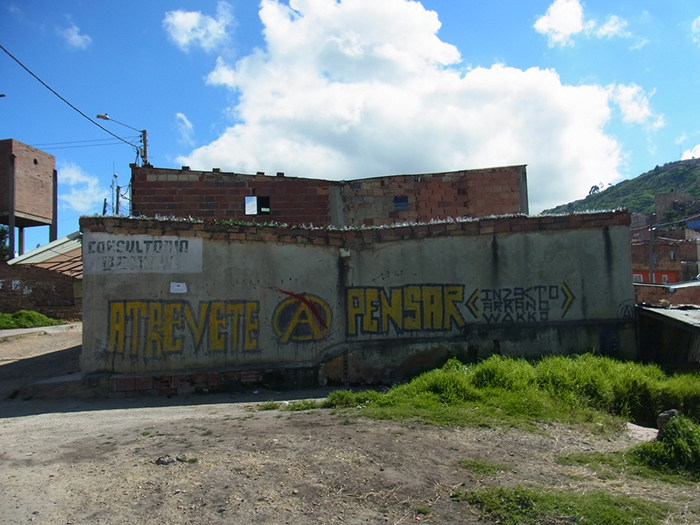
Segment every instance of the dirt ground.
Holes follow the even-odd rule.
[[[254,411],[260,403],[270,400],[322,398],[328,390],[287,393],[261,391],[232,395],[190,396],[167,399],[94,400],[28,399],[26,381],[75,370],[81,337],[78,330],[59,335],[26,337],[0,342],[0,523],[93,524],[212,524],[227,523],[268,524],[389,523],[486,524],[477,509],[449,497],[455,489],[469,490],[492,486],[536,485],[582,491],[598,489],[671,503],[677,510],[674,523],[697,523],[700,496],[697,485],[671,486],[651,481],[600,474],[582,467],[567,467],[556,464],[556,455],[570,452],[619,450],[655,435],[653,430],[632,427],[612,439],[576,432],[559,425],[542,422],[538,433],[477,428],[444,428],[417,424],[375,421],[349,414],[320,410],[304,412]],[[493,476],[478,476],[459,463],[466,459],[483,459],[508,466]],[[167,456],[179,459],[163,465],[156,461]]]

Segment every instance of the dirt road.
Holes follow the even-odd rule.
[[[271,398],[301,399],[325,396],[325,390],[287,394],[270,392],[157,399],[114,400],[12,399],[0,401],[0,523],[93,524],[206,524],[241,523],[260,524],[397,523],[481,524],[477,509],[449,498],[455,487],[468,490],[492,485],[532,484],[578,490],[602,489],[669,502],[688,513],[678,523],[695,523],[698,516],[689,512],[700,505],[696,486],[671,487],[648,481],[602,476],[581,467],[564,467],[555,462],[557,454],[590,450],[619,450],[654,434],[638,429],[639,435],[626,432],[613,439],[576,433],[560,425],[542,424],[540,434],[490,429],[459,429],[367,420],[360,417],[361,409],[349,415],[320,409],[306,412],[256,411],[256,407]],[[493,476],[478,476],[461,465],[464,459],[484,459],[505,466]],[[22,368],[18,361],[0,365],[0,377],[6,378],[5,366]],[[39,338],[24,340],[28,345],[39,344]]]

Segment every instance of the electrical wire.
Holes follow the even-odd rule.
[[[90,144],[70,146],[65,146],[43,147],[40,149],[44,150],[70,149],[78,148],[93,147],[102,146],[121,145],[121,142],[111,142],[107,143],[95,144]]]
[[[134,144],[133,144],[113,133],[85,114],[69,102],[49,86],[15,57],[6,49],[0,44],[0,49],[16,62],[26,71],[45,87],[70,107],[92,123],[101,129],[122,142],[136,148],[138,154],[139,148]]]
[[[107,138],[105,139],[97,139],[74,141],[68,141],[47,143],[33,144],[33,147],[37,147],[52,146],[70,144],[79,144],[97,142],[104,142],[114,140],[111,138]],[[140,137],[138,135],[133,137],[127,137],[129,140],[134,140]]]

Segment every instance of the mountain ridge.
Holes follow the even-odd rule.
[[[673,191],[691,194],[694,199],[700,201],[700,159],[694,159],[675,161],[659,166],[634,178],[625,180],[604,190],[596,191],[597,186],[592,187],[592,193],[585,198],[577,200],[543,211],[542,214],[562,214],[574,212],[595,211],[626,208],[632,213],[654,213],[656,195]]]

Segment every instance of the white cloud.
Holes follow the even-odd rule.
[[[630,35],[626,30],[627,22],[616,15],[610,15],[605,24],[599,27],[595,31],[595,35],[599,37],[608,37],[606,38],[628,36]]]
[[[186,116],[182,113],[178,112],[176,115],[176,123],[178,131],[180,135],[179,141],[185,145],[192,146],[194,143],[193,137],[194,133],[194,129],[192,124]]]
[[[163,26],[171,40],[183,51],[188,51],[191,46],[197,45],[206,51],[212,51],[226,43],[229,37],[227,31],[228,27],[235,23],[231,6],[223,0],[218,2],[216,16],[212,17],[203,14],[199,11],[184,11],[180,10],[167,12],[163,21]]]
[[[584,21],[583,8],[578,0],[556,0],[548,8],[545,15],[539,18],[533,27],[540,33],[548,37],[550,47],[557,45],[569,45],[574,44],[570,37],[586,30],[590,30],[592,22],[588,21]]]
[[[108,194],[108,190],[101,189],[98,178],[90,175],[83,171],[81,167],[72,163],[66,163],[59,166],[58,171],[59,194],[58,198],[64,205],[78,213],[84,214],[91,213],[95,213],[101,210],[104,199]]]
[[[536,31],[548,37],[548,43],[549,47],[572,45],[574,44],[572,37],[581,34],[602,38],[623,37],[633,36],[626,30],[627,22],[623,19],[615,15],[610,15],[603,25],[599,25],[593,20],[587,20],[584,14],[583,7],[579,0],[555,0],[548,8],[544,16],[540,17],[534,25]]]
[[[662,115],[654,115],[651,110],[649,101],[649,97],[640,86],[633,84],[628,85],[614,85],[609,88],[612,101],[618,104],[623,116],[623,121],[638,124],[645,124],[652,129],[661,128],[664,124],[664,119]]]
[[[82,34],[80,28],[72,22],[69,27],[57,30],[59,33],[70,47],[77,49],[84,50],[90,46],[92,42],[92,38],[88,35]]]
[[[681,158],[681,160],[687,160],[696,158],[700,158],[700,144],[699,144],[694,147],[694,148],[690,150],[686,150],[683,154]]]
[[[650,125],[654,119],[646,95],[634,86],[563,85],[555,71],[532,68],[524,71],[498,64],[465,72],[458,71],[459,51],[436,36],[440,24],[436,14],[423,8],[419,3],[402,0],[357,0],[339,3],[322,0],[292,0],[290,8],[278,0],[263,0],[260,11],[267,46],[229,65],[220,57],[207,82],[236,90],[238,104],[228,111],[236,120],[219,139],[176,160],[197,169],[219,168],[246,173],[283,171],[292,176],[340,180],[404,173],[421,173],[522,164],[528,164],[530,209],[533,213],[586,195],[592,185],[620,180],[618,168],[622,161],[620,145],[603,130],[612,117],[611,106],[617,102],[630,123]]]
[[[700,42],[700,16],[693,20],[691,24],[691,37],[693,41],[697,43]]]

